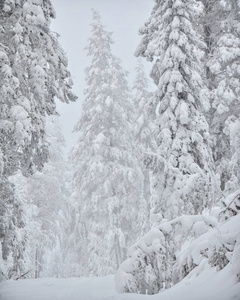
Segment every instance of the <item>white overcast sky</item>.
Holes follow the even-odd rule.
[[[73,134],[72,131],[80,116],[81,110],[81,102],[84,98],[83,91],[85,87],[85,75],[84,70],[89,65],[90,61],[86,54],[84,48],[91,33],[91,29],[90,25],[92,18],[92,8],[97,9],[102,17],[102,21],[105,26],[106,30],[113,32],[113,39],[115,43],[113,46],[113,53],[122,59],[122,65],[126,70],[130,72],[129,77],[129,83],[133,81],[135,74],[135,68],[137,64],[137,60],[133,55],[141,39],[138,34],[138,30],[144,23],[150,15],[154,2],[150,0],[52,0],[56,13],[56,19],[52,21],[51,29],[61,35],[59,41],[67,55],[69,63],[69,69],[72,75],[74,83],[73,89],[78,98],[77,103],[63,104],[58,104],[58,110],[61,116],[62,130],[66,140],[67,152],[77,139],[77,133]],[[152,64],[146,64],[147,74]]]

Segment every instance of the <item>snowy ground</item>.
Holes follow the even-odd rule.
[[[236,284],[235,279],[231,274],[231,270],[230,265],[220,272],[217,272],[206,265],[194,270],[191,275],[187,277],[181,282],[170,289],[162,292],[158,295],[150,296],[131,294],[117,294],[114,288],[114,280],[113,276],[109,276],[101,278],[78,278],[60,279],[52,278],[34,279],[14,281],[10,281],[0,284],[0,299],[3,300],[137,300],[141,299],[162,300],[240,300],[240,283]],[[196,274],[201,271],[200,275]]]

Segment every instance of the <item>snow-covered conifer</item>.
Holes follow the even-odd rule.
[[[55,277],[63,276],[65,271],[64,266],[64,258],[66,247],[67,232],[70,217],[67,197],[69,197],[69,194],[66,177],[66,164],[62,154],[64,143],[64,139],[61,133],[61,127],[57,116],[52,116],[47,118],[46,126],[47,140],[49,144],[49,160],[45,165],[41,172],[37,172],[32,176],[27,179],[27,188],[29,203],[37,208],[35,219],[41,232],[32,232],[32,260],[34,261],[35,277],[40,277],[44,276]]]
[[[24,209],[26,206],[24,202],[20,201],[19,197],[15,195],[15,189],[13,184],[5,177],[0,176],[0,281],[13,278],[16,279],[20,276],[26,271],[25,266],[25,262],[27,258],[25,251],[26,247],[26,232],[25,227],[27,221],[24,214]]]
[[[229,179],[226,184],[225,189],[226,192],[237,191],[240,187],[240,118],[238,118],[235,122],[231,122],[229,125],[230,144],[232,152],[232,155],[228,168],[230,172],[231,170],[230,174]]]
[[[156,221],[162,217],[169,219],[182,214],[200,214],[204,208],[212,206],[213,196],[213,183],[211,150],[208,144],[208,125],[202,112],[209,109],[209,104],[202,78],[202,67],[201,60],[205,46],[200,35],[194,30],[194,1],[178,0],[170,0],[164,1],[156,0],[155,5],[150,18],[140,30],[143,37],[142,41],[137,50],[135,55],[145,57],[149,60],[155,60],[151,75],[157,87],[152,103],[156,110],[157,140],[157,156],[153,156],[151,164],[153,176],[151,181],[152,197],[151,195],[152,217],[156,216]]]
[[[149,106],[150,106],[152,94],[149,90],[149,82],[145,72],[144,66],[140,58],[139,58],[138,62],[138,66],[136,68],[136,76],[133,87],[133,97],[136,114],[136,128],[135,130],[136,142],[140,149],[140,152],[143,153],[147,151],[152,151],[156,147],[154,138],[152,138],[153,134],[154,127],[152,123],[153,123],[153,116]]]
[[[64,53],[59,44],[57,38],[49,29],[50,21],[55,15],[53,8],[50,1],[35,1],[25,0],[15,1],[5,0],[2,10],[2,16],[0,22],[0,35],[1,43],[0,47],[1,81],[1,112],[0,132],[1,150],[4,156],[4,161],[5,169],[8,174],[12,174],[17,169],[21,169],[23,173],[28,174],[32,172],[35,166],[40,170],[47,158],[47,147],[45,143],[45,115],[50,115],[55,113],[55,97],[64,102],[74,101],[76,97],[71,93],[71,79],[69,71],[67,69],[67,60]]]
[[[48,145],[46,141],[45,122],[46,116],[55,114],[55,97],[64,102],[74,101],[76,97],[71,93],[71,78],[67,66],[67,60],[64,53],[59,44],[56,36],[49,29],[50,21],[55,15],[51,2],[47,0],[6,0],[1,2],[0,22],[0,123],[0,194],[1,216],[0,220],[1,234],[1,247],[5,249],[5,244],[8,239],[8,250],[1,250],[1,260],[7,262],[13,257],[24,257],[23,251],[26,247],[20,245],[25,243],[25,236],[18,233],[25,232],[24,227],[29,220],[24,220],[23,213],[27,207],[25,201],[20,200],[18,194],[14,195],[14,188],[8,177],[15,174],[20,170],[25,175],[31,175],[36,169],[41,170],[48,157]],[[13,277],[18,273],[15,269],[15,274],[4,276]],[[17,268],[14,262],[11,268]],[[18,243],[18,247],[13,243]]]
[[[92,32],[87,49],[88,55],[92,58],[90,67],[86,68],[86,86],[81,118],[75,128],[79,135],[78,141],[72,150],[70,155],[74,166],[73,186],[74,190],[73,199],[76,204],[75,217],[75,227],[71,237],[71,242],[76,250],[73,263],[78,270],[74,275],[106,275],[114,272],[126,254],[126,249],[140,233],[141,226],[137,212],[143,196],[143,176],[139,167],[137,159],[134,155],[134,147],[132,129],[132,121],[133,107],[130,101],[126,78],[127,73],[123,70],[118,59],[112,55],[111,50],[112,39],[111,34],[104,29],[98,12],[93,11]],[[140,216],[141,222],[144,216]]]
[[[134,102],[136,119],[135,130],[134,132],[141,168],[144,175],[144,197],[147,201],[144,202],[147,207],[143,208],[143,209],[148,216],[148,222],[144,228],[143,224],[143,232],[146,233],[149,228],[150,221],[149,217],[150,207],[150,190],[149,173],[149,169],[144,165],[145,161],[149,154],[156,150],[156,144],[154,136],[154,131],[153,116],[151,112],[151,100],[152,94],[149,90],[149,82],[145,72],[144,66],[140,57],[138,60],[138,64],[136,68],[136,77],[133,86],[133,98]]]
[[[234,191],[234,188],[231,182],[237,175],[236,171],[238,167],[233,165],[233,157],[235,150],[231,145],[231,137],[230,126],[239,118],[240,112],[239,106],[240,88],[239,90],[240,82],[239,80],[240,76],[240,21],[239,13],[240,9],[239,2],[234,0],[226,0],[222,1],[214,1],[209,4],[205,3],[207,8],[206,13],[206,19],[210,20],[207,25],[209,35],[211,42],[208,46],[209,47],[207,59],[208,80],[211,91],[212,100],[211,107],[210,129],[214,159],[216,166],[216,170],[219,176],[221,190],[227,194]]]

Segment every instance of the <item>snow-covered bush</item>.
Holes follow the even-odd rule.
[[[240,232],[239,228],[240,220],[240,210],[239,199],[240,191],[238,190],[227,197],[223,202],[225,206],[223,209],[212,209],[211,214],[207,213],[200,215],[185,215],[168,222],[164,221],[158,226],[149,231],[145,236],[129,249],[128,254],[128,258],[122,263],[115,276],[117,292],[124,292],[148,294],[153,294],[157,293],[162,289],[168,288],[180,281],[194,269],[197,268],[197,273],[201,272],[203,267],[207,264],[211,267],[215,267],[218,271],[224,269],[229,263],[232,267],[232,272],[240,282]]]
[[[191,256],[182,256],[181,267],[177,264],[178,254],[183,249],[188,249],[188,245],[190,245],[192,240],[209,231],[210,228],[214,228],[218,223],[216,217],[205,215],[185,215],[168,222],[164,221],[158,226],[152,229],[141,239],[128,250],[128,258],[122,263],[115,276],[117,292],[125,292],[146,294],[154,294],[158,292],[162,289],[169,288],[184,277],[197,265]]]
[[[191,242],[187,247],[184,244],[179,254],[178,252],[176,267],[180,275],[184,269],[187,261],[192,261],[194,265],[199,266],[204,260],[212,267],[216,267],[218,271],[222,269],[231,262],[233,273],[239,277],[240,273],[239,252],[239,234],[240,214],[232,217],[227,220],[227,221],[220,223],[217,227],[213,228],[204,234],[193,240]],[[182,280],[181,276],[179,279]]]

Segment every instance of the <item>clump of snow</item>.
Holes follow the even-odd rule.
[[[8,58],[5,52],[1,51],[0,52],[0,61],[7,62],[8,62]]]
[[[12,106],[10,112],[12,118],[16,120],[23,120],[27,118],[28,116],[28,114],[24,108],[18,105],[14,106]]]

